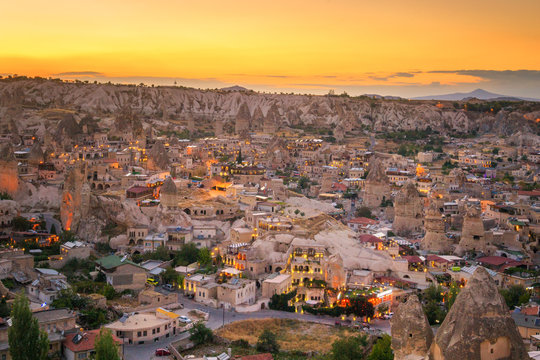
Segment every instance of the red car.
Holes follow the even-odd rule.
[[[165,349],[159,348],[161,349],[156,349],[155,354],[155,356],[166,356],[170,355],[170,351],[169,351],[166,349]]]

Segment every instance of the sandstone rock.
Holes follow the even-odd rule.
[[[484,268],[479,267],[475,272],[465,288],[461,291],[437,333],[430,349],[430,360],[476,360],[493,359],[516,360],[529,359],[525,346],[514,322],[510,315],[509,310],[494,281]]]
[[[10,143],[4,143],[0,148],[0,192],[5,192],[13,196],[18,191],[19,187],[19,180],[18,175],[17,162],[14,157],[13,149]]]
[[[164,170],[168,169],[170,162],[167,153],[162,141],[157,141],[148,152],[148,170]]]
[[[461,255],[468,251],[481,251],[488,254],[492,248],[492,244],[487,244],[484,227],[480,209],[476,207],[468,207],[465,214],[462,228],[461,237],[458,247],[456,249],[456,254]]]
[[[166,179],[161,187],[160,192],[160,202],[163,207],[168,208],[174,208],[178,206],[178,190],[173,180],[169,175]]]
[[[409,296],[405,303],[400,304],[391,320],[392,345],[395,360],[402,360],[411,358],[415,356],[422,359],[426,356],[433,341],[433,333],[424,312],[421,304],[417,296],[413,294]]]
[[[369,172],[367,176],[363,193],[363,204],[370,208],[375,208],[380,206],[383,200],[388,200],[391,195],[391,190],[382,160],[378,159],[374,159],[369,166]]]
[[[452,247],[452,240],[446,236],[445,223],[436,201],[433,199],[426,211],[424,221],[424,225],[426,233],[421,243],[421,248],[432,252],[445,253],[450,251]]]
[[[409,181],[400,190],[394,201],[395,216],[393,226],[393,228],[398,235],[406,235],[411,233],[420,231],[422,229],[423,211],[423,201],[415,185]]]

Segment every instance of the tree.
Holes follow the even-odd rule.
[[[357,207],[355,214],[358,217],[363,217],[372,219],[373,217],[371,210],[367,207],[363,206],[358,208]]]
[[[445,296],[445,303],[447,310],[448,311],[449,311],[456,299],[461,289],[457,283],[453,281],[450,285],[449,291],[448,292]]]
[[[365,359],[366,346],[368,344],[366,335],[359,335],[357,336],[353,336],[338,340],[334,341],[332,344],[331,355],[331,359],[336,360],[361,360]]]
[[[241,164],[243,161],[241,149],[240,148],[238,155],[236,159],[236,163]]]
[[[190,340],[196,345],[204,344],[213,340],[213,333],[211,329],[205,326],[203,322],[199,321],[189,330],[190,336]]]
[[[50,234],[58,235],[57,234],[57,232],[56,227],[53,223],[51,227]]]
[[[0,318],[5,318],[9,316],[10,314],[10,310],[9,306],[6,301],[6,299],[7,298],[3,297],[2,298],[0,301]]]
[[[298,187],[302,189],[306,189],[309,186],[310,180],[308,177],[304,176],[302,176],[298,181]]]
[[[32,314],[29,307],[29,302],[24,293],[20,293],[16,298],[13,304],[11,315],[12,325],[8,330],[9,351],[13,360],[43,360],[47,359],[47,355],[49,348],[49,342],[47,332],[40,330],[38,320]]]
[[[357,316],[361,317],[365,316],[371,318],[374,316],[374,308],[372,304],[368,300],[365,296],[357,296],[350,299],[350,306],[348,309],[348,313],[351,313]]]
[[[424,307],[424,311],[428,320],[429,324],[432,325],[441,324],[446,316],[446,312],[437,302],[433,301],[429,301]]]
[[[171,267],[167,267],[165,271],[162,273],[161,277],[163,282],[169,284],[176,282],[178,277],[178,273]]]
[[[103,327],[100,331],[98,336],[95,341],[95,360],[120,360],[119,352],[118,351],[118,347],[114,340],[110,329]]]
[[[102,295],[106,297],[107,300],[111,300],[115,298],[117,295],[117,294],[113,286],[109,284],[106,284],[103,288],[101,292]]]
[[[371,352],[367,359],[368,360],[394,360],[394,355],[391,346],[391,337],[385,334],[382,338],[377,341],[373,347]]]
[[[510,309],[514,309],[516,307],[528,302],[530,297],[530,295],[524,287],[520,285],[514,285],[506,289],[501,289],[500,292],[504,299],[507,305]]]
[[[197,260],[198,262],[201,266],[206,266],[212,263],[212,258],[210,250],[207,248],[202,248],[199,252]]]
[[[271,330],[265,329],[259,337],[256,345],[256,349],[261,352],[278,353],[280,348],[277,342],[276,336]]]
[[[377,313],[383,315],[381,314],[385,314],[389,309],[388,305],[384,303],[380,305],[377,308]]]
[[[174,260],[175,266],[186,266],[195,262],[198,260],[199,250],[194,243],[189,243],[182,246],[181,250],[177,252]]]
[[[17,216],[13,218],[12,223],[13,230],[18,231],[25,231],[31,228],[32,227],[32,223],[28,220],[25,218],[21,216]]]

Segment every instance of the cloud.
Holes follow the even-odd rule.
[[[369,76],[370,79],[378,81],[386,81],[390,79],[397,78],[411,78],[415,76],[415,73],[409,72],[396,72],[387,76],[383,76],[373,75]],[[369,74],[371,73],[367,73],[365,74]]]
[[[410,78],[415,76],[414,73],[402,72],[398,72],[394,74],[390,77],[403,77]]]
[[[92,71],[72,71],[68,72],[64,72],[53,74],[51,75],[56,76],[105,76],[104,73]]]

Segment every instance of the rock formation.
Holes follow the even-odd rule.
[[[160,205],[167,209],[174,208],[178,207],[178,191],[173,179],[169,175],[166,179],[161,187],[160,192]]]
[[[148,170],[167,170],[169,166],[170,162],[167,153],[162,141],[157,141],[148,152],[148,159],[147,164]]]
[[[250,129],[250,122],[251,118],[250,111],[248,105],[244,102],[240,107],[237,114],[236,113],[235,126],[235,134],[239,134]]]
[[[446,236],[445,225],[444,220],[435,200],[432,200],[428,208],[427,208],[424,220],[425,235],[421,243],[421,248],[428,251],[441,253],[445,253],[451,251],[452,245],[452,240]]]
[[[13,196],[17,192],[19,188],[19,184],[17,162],[15,159],[12,146],[8,142],[0,148],[0,192],[5,192]]]
[[[433,340],[433,333],[419,300],[415,294],[409,296],[405,303],[400,304],[391,320],[392,343],[392,347],[394,351],[394,359],[398,360],[413,359],[415,356],[421,359],[428,353]]]
[[[60,215],[63,227],[67,230],[72,230],[76,231],[82,218],[86,217],[88,213],[90,205],[90,189],[87,183],[85,183],[85,168],[82,166],[74,166],[67,170],[66,178],[62,195],[62,201],[60,209]]]
[[[518,360],[529,359],[526,349],[516,326],[510,314],[509,310],[494,281],[484,268],[479,267],[475,272],[465,288],[459,294],[441,326],[438,330],[430,349],[429,360],[478,360],[491,359]],[[394,337],[394,328],[391,333]]]
[[[455,132],[465,133],[474,130],[481,134],[491,132],[501,135],[510,135],[519,131],[532,135],[537,143],[540,124],[535,122],[538,111],[530,111],[527,107],[516,104],[512,112],[501,111],[496,116],[447,108],[440,109],[433,104],[418,101],[402,102],[353,98],[335,98],[323,96],[214,91],[169,87],[153,87],[135,88],[125,85],[63,83],[45,80],[23,79],[0,83],[0,107],[7,110],[15,109],[17,115],[0,117],[0,128],[16,128],[24,113],[38,113],[37,109],[61,106],[89,114],[113,114],[115,118],[110,126],[112,135],[123,137],[131,134],[137,139],[142,132],[142,121],[148,118],[163,118],[166,113],[168,119],[185,119],[190,113],[205,120],[195,122],[198,131],[218,119],[232,120],[232,126],[238,114],[238,130],[249,128],[259,130],[264,120],[261,114],[267,112],[275,104],[281,115],[281,126],[316,126],[321,129],[332,130],[338,123],[347,131],[366,127],[376,131],[424,130],[430,128],[442,133]],[[70,125],[75,133],[81,130],[74,121]],[[255,109],[251,117],[249,109]]]
[[[391,190],[382,160],[378,159],[374,159],[370,164],[369,168],[369,172],[365,182],[365,187],[363,193],[363,205],[371,208],[375,208],[380,206],[383,200],[389,200],[391,194]]]
[[[423,211],[423,201],[414,183],[409,181],[401,188],[394,201],[395,216],[393,226],[394,231],[399,235],[406,235],[411,233],[420,231],[422,229]]]
[[[460,241],[458,246],[456,249],[456,254],[461,255],[468,251],[475,251],[487,253],[491,251],[491,247],[486,240],[484,227],[480,209],[472,206],[467,208],[463,223]]]

